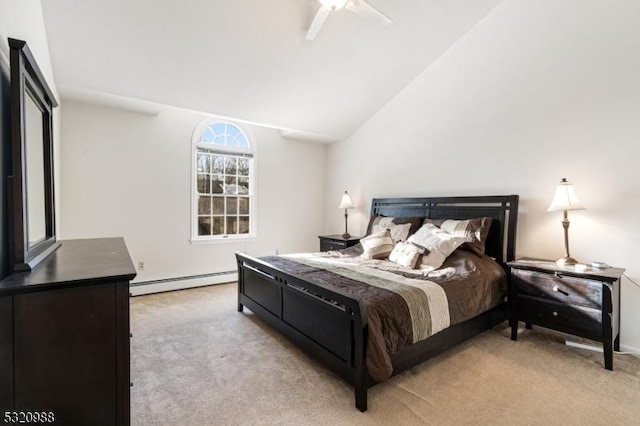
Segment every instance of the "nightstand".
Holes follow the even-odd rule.
[[[613,350],[619,350],[620,310],[620,279],[625,269],[611,267],[599,269],[588,266],[583,270],[573,266],[559,267],[553,261],[524,258],[507,263],[511,268],[511,278],[509,287],[511,340],[517,340],[518,321],[524,321],[529,328],[533,324],[565,333],[590,339],[603,343],[605,369],[613,370]]]
[[[320,250],[321,252],[333,250],[339,250],[347,248],[355,245],[359,243],[361,237],[353,236],[347,239],[343,239],[342,235],[337,234],[335,235],[331,235],[319,236],[320,242]]]

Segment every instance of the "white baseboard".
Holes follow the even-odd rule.
[[[137,296],[155,293],[178,290],[211,285],[234,282],[237,281],[237,271],[222,273],[179,278],[153,281],[133,283],[130,286],[130,292],[132,296]]]
[[[567,338],[565,341],[566,346],[572,347],[589,350],[602,353],[603,349],[601,344],[596,344],[589,341],[580,339],[580,341]]]
[[[585,339],[571,337],[569,338],[565,338],[565,343],[567,346],[599,352],[603,352],[602,344]],[[635,354],[640,355],[640,349],[631,346],[625,345],[620,345],[620,352],[625,353],[631,353]]]
[[[633,346],[623,345],[621,343],[620,347],[620,351],[623,352],[627,352],[636,354],[640,355],[640,348],[632,347]]]

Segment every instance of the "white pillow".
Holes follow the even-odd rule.
[[[383,217],[373,226],[372,230],[372,234],[380,232],[386,229],[390,230],[391,237],[395,243],[402,241],[406,241],[411,227],[411,223],[401,224],[397,224],[393,223],[394,217]]]
[[[439,268],[450,254],[458,247],[465,242],[466,238],[462,236],[457,236],[450,234],[434,225],[430,223],[426,223],[408,239],[408,241],[424,248],[428,251],[422,257],[420,269],[426,272]]]
[[[361,256],[368,259],[386,259],[392,251],[394,247],[394,243],[391,237],[389,229],[386,229],[380,232],[372,234],[360,240],[360,243],[364,250],[363,254]]]
[[[412,269],[416,268],[421,256],[425,251],[424,248],[408,242],[398,242],[389,256],[389,260],[398,264]]]

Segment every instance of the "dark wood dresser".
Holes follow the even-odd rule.
[[[359,243],[361,237],[353,236],[347,239],[343,239],[342,235],[335,234],[337,235],[329,235],[319,236],[320,244],[320,251],[341,250],[355,245]]]
[[[603,346],[605,369],[613,370],[613,350],[619,350],[620,312],[620,279],[625,269],[611,267],[599,269],[588,266],[582,270],[573,266],[559,267],[552,261],[525,258],[507,263],[511,268],[511,280],[509,293],[511,314],[510,321],[512,340],[517,340],[518,321],[524,321],[529,328],[533,324],[547,328],[601,342]]]
[[[53,413],[56,425],[130,425],[130,373],[129,282],[136,274],[123,238],[64,240],[61,247],[30,272],[14,273],[0,282],[0,410],[4,411]]]

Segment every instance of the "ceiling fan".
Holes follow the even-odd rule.
[[[344,8],[356,14],[373,21],[386,25],[394,22],[375,8],[363,0],[318,0],[321,4],[307,32],[306,39],[310,41],[315,39],[318,33],[324,24],[330,13]]]

